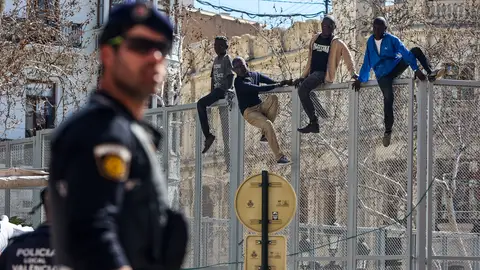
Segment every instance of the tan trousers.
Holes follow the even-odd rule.
[[[279,106],[278,97],[274,95],[269,95],[261,104],[251,107],[250,107],[245,110],[243,115],[245,120],[250,124],[256,127],[261,129],[262,134],[264,134],[268,141],[269,146],[273,152],[277,161],[279,159],[283,156],[283,154],[280,149],[275,132],[273,124],[278,114]]]

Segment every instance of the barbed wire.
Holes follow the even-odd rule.
[[[328,242],[328,243],[299,252],[288,254],[287,257],[295,256],[300,254],[309,252],[314,251],[318,249],[342,242],[357,238],[364,235],[368,234],[388,228],[395,224],[388,224],[371,230],[362,232],[363,233],[358,233],[352,236],[337,240],[337,241]],[[432,187],[435,181],[434,177],[430,182],[426,191],[422,195],[420,199],[406,216],[398,221],[400,223],[406,221],[413,213],[420,203],[422,203],[425,198]],[[213,267],[223,266],[230,265],[242,264],[245,262],[232,262],[220,263],[199,267],[187,268],[183,268],[180,270],[190,270],[205,269]]]
[[[217,10],[220,10],[226,12],[234,12],[243,14],[248,16],[249,18],[253,19],[259,17],[279,18],[286,17],[298,17],[311,18],[315,18],[325,14],[325,12],[323,11],[317,13],[309,14],[302,14],[298,13],[292,14],[258,14],[245,11],[232,8],[224,6],[218,6],[206,1],[200,0],[195,0],[199,3],[213,8]]]

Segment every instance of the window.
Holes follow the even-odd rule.
[[[55,107],[56,103],[55,94],[55,85],[52,83],[30,83],[25,86],[26,97],[25,120],[25,137],[31,137],[36,135],[36,131],[44,129],[54,128],[55,124]]]
[[[34,16],[39,16],[44,17],[47,21],[48,22],[54,22],[56,18],[60,17],[59,16],[58,12],[59,6],[59,1],[57,0],[30,0],[28,5],[29,13]]]
[[[97,27],[99,27],[103,26],[104,22],[104,0],[97,0]]]
[[[22,203],[22,208],[32,208],[33,206],[33,202],[29,200],[23,200]]]
[[[77,48],[82,46],[83,36],[83,24],[76,23],[72,23],[72,24],[65,26],[64,33],[67,39],[67,44],[70,46]]]

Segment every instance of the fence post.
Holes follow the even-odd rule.
[[[347,269],[352,270],[356,269],[356,244],[357,224],[357,201],[358,181],[357,177],[358,167],[357,169],[358,161],[358,148],[357,139],[358,119],[359,115],[358,111],[359,101],[359,93],[351,88],[349,95],[349,122],[348,127],[349,127],[348,150],[348,193],[347,238]]]
[[[42,156],[43,150],[43,136],[44,132],[40,130],[34,138],[33,143],[33,165],[32,163],[34,169],[39,169],[43,167],[43,154]],[[32,215],[32,225],[34,228],[42,223],[42,217],[43,207],[42,207]],[[34,206],[39,204],[41,200],[40,196],[41,188],[39,187],[33,187],[32,190],[32,201]]]
[[[426,182],[427,158],[427,121],[427,88],[426,90],[427,84],[426,82],[418,81],[418,102],[417,119],[418,117],[417,126],[417,209],[417,218],[416,255],[417,253],[416,270],[425,269],[426,265],[426,208],[426,196],[425,198],[427,187]]]
[[[300,171],[301,167],[300,163],[301,161],[300,141],[301,143],[300,134],[297,129],[298,129],[301,122],[301,117],[300,102],[297,89],[295,89],[291,92],[292,106],[292,118],[291,122],[292,126],[291,141],[291,158],[292,162],[291,173],[291,183],[295,192],[297,193],[297,199],[300,195],[299,184],[301,175]],[[296,211],[291,225],[290,234],[290,245],[293,246],[292,253],[295,254],[292,259],[294,265],[292,269],[295,270],[298,270],[297,255],[296,255],[299,251],[299,214],[298,216],[300,205]]]
[[[427,263],[426,270],[431,270],[433,266],[433,262],[432,258],[433,254],[432,245],[433,224],[434,215],[432,211],[433,209],[433,198],[434,194],[431,187],[433,179],[433,167],[434,159],[433,150],[434,152],[433,139],[434,134],[433,132],[434,128],[433,124],[434,110],[433,98],[434,98],[433,88],[433,84],[429,83],[427,87],[427,105],[428,110],[427,115],[427,172],[426,176],[427,182],[427,200],[428,198],[427,207],[427,255]]]
[[[198,114],[195,114],[196,124],[195,133],[196,137],[195,144],[195,181],[194,204],[194,239],[192,239],[193,244],[194,256],[194,267],[201,267],[201,241],[202,215],[202,156],[201,149],[203,138],[200,122]]]
[[[238,263],[240,260],[239,244],[242,238],[241,231],[241,227],[236,215],[234,201],[237,189],[241,182],[243,171],[240,166],[240,160],[243,156],[241,152],[243,152],[243,131],[238,123],[244,122],[235,103],[233,100],[232,109],[229,114],[230,132],[231,137],[229,142],[230,146],[230,153],[229,151],[230,159],[230,189],[229,206],[230,210],[229,231],[229,262],[234,262]],[[232,264],[228,266],[230,270],[238,269],[238,264]]]
[[[407,252],[408,256],[407,265],[407,269],[413,269],[413,250],[414,252],[413,243],[413,220],[412,215],[413,203],[413,186],[414,150],[414,102],[415,88],[414,81],[413,79],[408,83],[409,91],[408,118],[408,143],[407,166],[407,211],[408,215],[407,220]]]

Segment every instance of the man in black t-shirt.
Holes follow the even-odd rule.
[[[300,87],[298,92],[301,102],[306,113],[309,118],[310,122],[306,127],[297,130],[302,133],[319,133],[319,126],[317,117],[315,114],[315,107],[322,118],[328,118],[327,113],[320,103],[312,90],[318,87],[325,82],[332,83],[335,78],[335,74],[341,58],[343,58],[347,67],[353,78],[358,77],[355,71],[352,56],[347,46],[337,37],[335,37],[333,33],[336,26],[335,19],[331,16],[326,16],[321,22],[322,32],[314,36],[310,43],[310,52],[307,67],[302,77],[295,81],[295,85]],[[313,96],[314,102],[310,97],[311,94]]]

